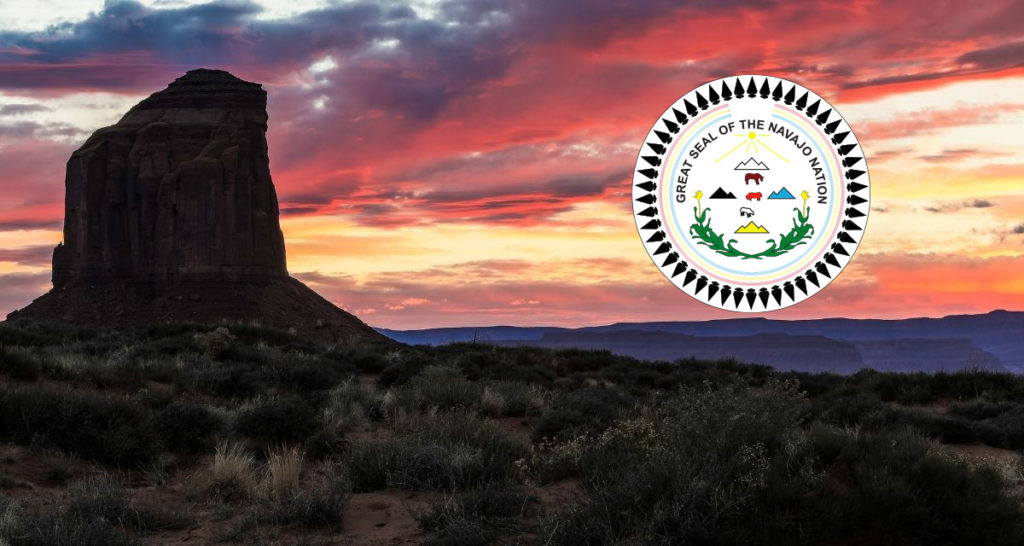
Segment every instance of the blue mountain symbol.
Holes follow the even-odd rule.
[[[784,187],[781,189],[771,193],[767,199],[796,199],[789,191],[789,190]]]

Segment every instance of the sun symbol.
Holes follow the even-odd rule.
[[[767,145],[762,137],[769,137],[771,134],[759,134],[754,131],[751,131],[745,134],[733,134],[737,137],[745,139],[714,162],[717,163],[741,147],[746,143],[745,153],[749,154],[752,146],[755,154],[759,153],[759,145],[774,154],[787,163],[789,162]]]

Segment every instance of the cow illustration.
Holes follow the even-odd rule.
[[[752,217],[754,214],[754,210],[750,208],[746,207],[741,207],[739,212],[741,216],[746,217]]]
[[[745,183],[748,184],[752,179],[758,186],[762,180],[763,182],[763,175],[759,173],[747,173],[745,176]]]
[[[760,201],[763,195],[759,192],[751,192],[746,195],[746,199],[749,201],[755,200]]]

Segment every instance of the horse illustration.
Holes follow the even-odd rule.
[[[754,214],[754,210],[750,208],[746,207],[741,207],[739,213],[741,216],[746,217],[752,217]]]
[[[763,182],[763,175],[759,173],[747,173],[745,176],[745,183],[748,184],[752,179],[755,183],[759,185],[762,180]]]
[[[746,199],[749,201],[755,200],[760,201],[763,195],[759,192],[751,192],[746,195]]]

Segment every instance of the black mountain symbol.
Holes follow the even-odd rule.
[[[709,199],[736,199],[735,195],[730,192],[726,192],[720,187],[713,193],[712,193]]]

